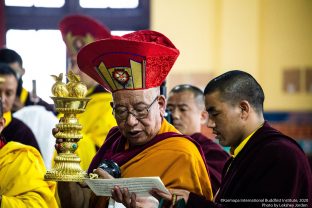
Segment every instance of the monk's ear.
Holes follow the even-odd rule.
[[[164,117],[165,113],[166,105],[166,100],[164,96],[165,95],[159,95],[157,102],[158,102],[160,111],[162,117]]]
[[[201,125],[207,125],[208,120],[209,116],[207,111],[205,110],[201,112],[201,116],[200,121],[201,121]]]
[[[241,110],[241,118],[245,120],[248,118],[250,113],[251,107],[248,101],[244,100],[242,100],[239,105],[239,106]]]

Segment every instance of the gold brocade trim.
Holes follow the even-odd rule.
[[[125,89],[141,89],[145,87],[145,78],[144,80],[145,74],[145,65],[142,63],[137,62],[133,60],[129,60],[129,66],[131,67],[117,67],[107,68],[103,62],[97,67],[97,71],[105,83],[107,83],[111,90],[112,91],[120,90]]]

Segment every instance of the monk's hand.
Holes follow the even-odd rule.
[[[109,173],[104,170],[100,168],[96,168],[98,169],[94,169],[93,172],[94,173],[98,175],[100,177],[98,178],[107,179],[114,179],[114,177],[109,174]]]
[[[121,203],[127,208],[136,208],[136,194],[134,193],[129,193],[128,189],[126,188],[122,188],[122,190],[119,186],[115,186],[113,190],[112,191],[112,198],[117,202]]]
[[[112,191],[112,198],[117,202],[121,203],[127,208],[158,208],[159,204],[158,200],[152,196],[144,197],[139,197],[134,193],[130,193],[128,190],[128,188],[120,188],[119,186],[115,186],[113,190]]]
[[[187,203],[189,196],[190,192],[186,190],[178,189],[168,189],[169,193],[164,192],[158,189],[155,188],[150,191],[150,194],[159,200],[162,198],[165,202],[166,205],[170,204],[171,206],[175,205],[175,203],[179,200],[183,198],[185,202],[186,203]]]

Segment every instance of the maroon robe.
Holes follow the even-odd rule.
[[[40,153],[40,149],[36,139],[31,129],[24,123],[20,120],[16,118],[12,117],[12,119],[10,123],[3,129],[2,134],[7,142],[13,141],[23,143],[21,144],[29,145],[35,147]]]
[[[202,149],[204,153],[205,157],[208,167],[209,171],[209,175],[211,182],[213,194],[215,195],[220,186],[221,182],[221,176],[223,168],[226,162],[229,158],[229,154],[222,149],[219,144],[216,143],[202,134],[200,133],[196,133],[191,135],[191,139],[192,138],[197,142],[198,142]]]
[[[219,192],[216,196],[215,203],[206,200],[201,197],[191,193],[186,207],[206,208],[223,207],[233,208],[231,207],[264,207],[263,204],[276,204],[280,207],[291,203],[279,200],[295,199],[298,200],[298,204],[307,204],[306,200],[310,201],[308,207],[312,207],[312,173],[306,156],[298,144],[291,138],[274,129],[265,121],[264,126],[255,132],[246,145],[237,156],[233,159],[228,160],[223,170],[221,186]],[[246,202],[257,198],[261,202]],[[277,200],[276,202],[266,202],[263,200]]]

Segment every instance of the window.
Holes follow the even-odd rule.
[[[5,0],[5,5],[7,6],[11,6],[28,7],[33,7],[31,6],[38,7],[61,7],[64,5],[65,1],[66,0]]]
[[[137,0],[104,0],[98,1],[100,0],[80,0],[80,3],[81,7],[86,8],[137,8],[139,4],[139,1]]]
[[[47,102],[53,103],[50,97],[52,95],[51,90],[54,81],[50,75],[57,75],[60,73],[66,73],[66,48],[61,36],[61,34],[58,30],[58,22],[65,16],[72,13],[79,13],[91,16],[103,23],[112,30],[112,34],[117,35],[122,35],[137,30],[149,28],[149,0],[82,0],[78,1],[60,0],[5,0],[5,4],[6,26],[7,30],[6,37],[6,46],[18,52],[22,57],[26,72],[23,78],[24,86],[28,91],[32,91],[32,80],[36,80],[37,94]],[[106,2],[106,6],[100,9],[95,7],[94,2]],[[118,7],[117,2],[122,3]]]
[[[56,30],[9,30],[7,33],[7,47],[14,50],[21,55],[23,61],[23,65],[26,71],[23,77],[23,85],[28,91],[32,91],[32,80],[36,80],[36,89],[37,95],[49,103],[53,103],[50,97],[51,95],[51,88],[54,83],[53,78],[49,75],[57,75],[60,73],[65,73],[66,65],[66,48],[63,42],[60,31]],[[47,42],[47,36],[49,40]]]

